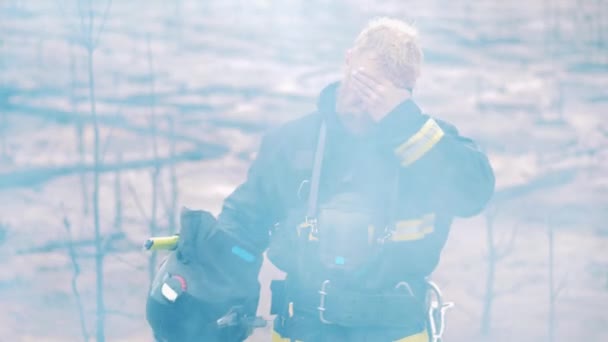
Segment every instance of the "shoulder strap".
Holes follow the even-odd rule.
[[[393,181],[393,187],[391,193],[391,197],[390,197],[387,227],[392,230],[396,229],[395,228],[396,221],[398,214],[399,193],[400,181],[400,171],[401,167],[399,164],[395,170]]]
[[[327,130],[325,121],[323,120],[321,123],[317,145],[314,160],[310,190],[308,200],[308,205],[306,214],[308,218],[314,218],[317,213],[317,205],[319,193],[320,179],[323,160],[324,155],[325,145]]]
[[[316,218],[321,174],[326,142],[327,129],[325,121],[322,121],[320,129],[315,153],[310,190],[309,193],[306,215],[307,219],[312,219]],[[400,167],[399,165],[395,171],[393,182],[393,187],[389,201],[388,220],[388,224],[387,228],[391,230],[394,229],[395,220],[397,216],[399,196],[400,178]]]

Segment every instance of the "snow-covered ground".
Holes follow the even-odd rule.
[[[497,173],[498,191],[495,203],[495,239],[499,249],[507,247],[513,229],[517,229],[511,253],[496,265],[496,296],[489,341],[538,341],[547,339],[548,281],[548,227],[555,229],[555,278],[566,285],[556,301],[556,340],[607,341],[608,267],[608,126],[606,122],[608,73],[607,24],[608,5],[598,1],[504,1],[442,0],[422,1],[314,0],[254,1],[113,1],[101,30],[106,1],[95,1],[94,37],[101,31],[94,57],[95,86],[105,163],[154,158],[153,137],[149,134],[152,117],[156,117],[158,156],[169,156],[172,146],[179,152],[201,151],[203,159],[177,164],[179,205],[219,212],[222,200],[243,179],[264,130],[313,110],[318,90],[339,76],[341,59],[360,28],[373,16],[388,15],[415,22],[420,30],[427,61],[416,95],[424,110],[455,123],[463,133],[477,139],[488,152]],[[72,265],[64,247],[43,252],[32,249],[65,240],[64,216],[71,222],[73,240],[88,240],[93,234],[90,204],[84,206],[79,168],[61,169],[93,162],[86,49],[80,43],[88,33],[78,14],[78,0],[0,0],[0,163],[0,319],[0,341],[81,341],[78,312],[71,290]],[[143,314],[148,279],[146,254],[131,246],[147,237],[152,204],[152,167],[102,174],[100,198],[101,222],[104,233],[125,233],[105,262],[108,341],[150,341]],[[449,299],[458,303],[450,314],[446,341],[484,341],[479,334],[488,258],[484,215],[456,223],[435,276]],[[79,279],[89,331],[94,331],[94,267],[91,248],[79,248],[82,273]],[[171,197],[170,167],[162,167],[158,219],[162,230],[169,223],[164,210]],[[279,273],[267,265],[261,276],[264,291],[259,313],[268,315],[268,281]],[[83,122],[84,156],[78,154],[76,121]],[[116,225],[116,197],[121,197],[121,225]],[[268,340],[268,330],[260,330],[251,341]],[[92,192],[92,174],[85,175],[87,197]],[[52,166],[58,176],[46,178]],[[23,170],[41,169],[36,175]],[[19,180],[28,186],[14,186]]]

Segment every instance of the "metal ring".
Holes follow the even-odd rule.
[[[308,180],[303,180],[300,184],[297,193],[297,198],[301,200],[303,199],[302,196],[302,192],[305,185],[310,183],[310,181]]]
[[[411,288],[411,287],[407,281],[402,281],[398,283],[397,283],[395,287],[395,289],[398,289],[402,287],[405,287],[410,295],[413,296],[414,296],[414,294]]]
[[[428,310],[427,315],[431,332],[431,341],[436,342],[441,341],[443,335],[445,331],[445,312],[450,308],[454,306],[454,303],[450,302],[444,303],[441,291],[437,285],[431,281],[427,279],[427,286],[429,287],[431,294],[435,296],[435,301],[432,301],[432,299],[428,298]]]
[[[330,283],[330,280],[326,280],[322,283],[321,288],[318,292],[320,295],[320,303],[318,308],[320,321],[325,324],[332,324],[332,322],[325,319],[324,314],[326,310],[325,305],[325,299],[327,295],[327,287]]]

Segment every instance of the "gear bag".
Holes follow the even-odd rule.
[[[205,290],[200,281],[200,262],[198,262],[196,246],[198,239],[202,240],[209,235],[216,223],[215,217],[207,211],[199,210],[191,210],[187,208],[183,208],[180,217],[180,230],[178,244],[176,250],[171,252],[163,261],[155,276],[150,288],[150,296],[156,300],[162,302],[175,302],[180,295],[185,292],[194,297],[200,299],[204,299]]]
[[[176,249],[169,253],[159,268],[151,285],[146,308],[146,317],[158,341],[178,342],[211,341],[241,341],[251,334],[253,328],[264,326],[264,321],[247,314],[251,310],[246,309],[246,303],[232,303],[221,300],[231,290],[220,286],[213,286],[213,282],[205,279],[202,260],[204,256],[198,248],[210,248],[202,242],[207,242],[216,224],[216,220],[213,215],[206,211],[183,208],[180,217],[180,230],[178,243]]]

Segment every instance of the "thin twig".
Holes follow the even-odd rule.
[[[149,217],[146,213],[144,208],[138,195],[135,189],[131,183],[127,181],[127,189],[131,195],[141,215],[145,222],[150,222],[151,219]]]
[[[98,123],[105,127],[116,127],[122,130],[135,134],[143,136],[150,136],[155,133],[159,137],[170,139],[174,139],[181,142],[188,143],[191,147],[196,149],[201,157],[210,158],[221,157],[229,151],[226,147],[220,144],[207,141],[194,136],[177,132],[172,136],[165,130],[159,129],[155,132],[151,132],[148,124],[140,126],[131,122],[119,114],[108,114],[98,117]],[[6,115],[9,115],[21,117],[28,116],[61,122],[68,122],[81,121],[85,125],[92,125],[92,120],[90,116],[84,116],[82,112],[74,114],[68,111],[64,111],[56,109],[43,108],[21,104],[6,103]],[[260,128],[257,126],[252,125],[247,129],[256,130]],[[232,123],[226,122],[216,124],[221,125],[225,124],[232,125]]]
[[[137,265],[130,262],[118,255],[119,254],[113,253],[115,254],[111,254],[111,257],[118,261],[120,261],[119,262],[131,267],[136,270],[141,271],[145,269],[146,267],[143,265]]]
[[[507,289],[502,290],[498,291],[495,291],[494,296],[494,297],[498,297],[508,295],[515,294],[519,292],[522,289],[529,284],[529,280],[523,280],[521,281],[516,283]]]
[[[514,248],[514,243],[516,239],[517,235],[519,231],[519,225],[515,225],[515,227],[511,230],[511,234],[507,243],[504,245],[505,246],[496,252],[496,256],[497,260],[501,260],[503,259],[512,253]]]
[[[547,223],[548,245],[548,259],[549,284],[549,309],[548,326],[549,342],[554,342],[555,322],[555,304],[556,298],[554,284],[554,233],[552,227]]]
[[[101,151],[100,154],[100,159],[102,163],[104,163],[107,150],[109,149],[110,142],[113,136],[115,126],[112,126],[106,137],[102,145]]]
[[[80,41],[86,48],[87,43],[84,38],[85,34],[87,31],[85,25],[84,19],[86,16],[82,7],[82,0],[76,0],[77,4],[78,12],[80,20],[80,30],[81,36]]]
[[[68,31],[73,33],[77,31],[80,35],[84,32],[82,23],[80,31],[74,24],[73,25],[70,21],[71,16],[65,8],[62,0],[58,0],[57,2],[59,11],[61,16],[61,17],[66,18],[65,22],[68,27]],[[70,41],[72,41],[76,43],[76,44],[83,45],[83,41],[82,36],[78,36],[74,40],[70,39]]]
[[[16,252],[19,255],[25,254],[42,253],[50,252],[67,248],[70,243],[74,248],[79,247],[77,248],[92,246],[96,245],[95,239],[89,239],[73,241],[70,241],[68,245],[63,239],[59,240],[54,240],[44,244],[45,245],[34,247],[30,247],[26,249],[21,249]],[[126,240],[124,233],[113,233],[103,237],[99,238],[103,241],[115,242],[122,241]]]
[[[167,157],[161,157],[156,161],[152,159],[134,160],[130,160],[119,163],[107,163],[98,165],[97,170],[94,164],[75,164],[59,166],[47,166],[19,169],[4,173],[0,172],[0,189],[13,188],[27,186],[29,187],[37,184],[41,184],[55,178],[81,172],[93,172],[97,171],[101,173],[112,172],[119,170],[131,170],[154,167],[159,164],[174,163],[184,161],[194,161],[203,159],[198,148],[178,154],[174,160],[171,160]]]
[[[140,314],[133,314],[122,311],[122,310],[109,309],[105,311],[108,315],[125,317],[128,318],[138,320],[142,319]]]
[[[79,313],[81,331],[84,341],[88,342],[89,338],[86,326],[86,321],[84,312],[84,308],[82,302],[80,293],[78,287],[78,278],[80,274],[80,267],[77,261],[76,253],[72,242],[71,225],[67,217],[64,216],[63,223],[66,230],[67,235],[68,247],[68,252],[73,268],[73,272],[72,276],[71,283],[72,292],[75,298]]]
[[[5,95],[0,95],[0,163],[9,158],[8,157],[7,140],[6,141],[8,123],[7,119],[7,115],[4,110]],[[0,39],[0,68],[2,68],[4,63],[2,57],[4,54],[2,50],[3,45]],[[0,78],[0,87],[3,82]]]
[[[487,268],[485,290],[481,320],[481,334],[485,336],[489,335],[491,324],[491,317],[493,302],[495,295],[494,283],[495,281],[495,271],[497,259],[496,256],[496,249],[494,241],[494,211],[489,209],[485,216],[486,220],[486,244],[488,249],[487,264]]]
[[[117,170],[115,174],[114,184],[115,202],[115,210],[114,229],[118,232],[122,231],[123,211],[122,188],[122,182],[121,171]],[[123,153],[119,152],[117,158],[119,163],[122,162],[122,154]]]
[[[0,107],[0,146],[1,144],[0,150],[1,148],[0,155],[0,161],[5,160],[3,159],[8,159],[8,155],[7,140],[6,138],[7,134],[7,129],[8,125],[7,116],[5,112],[3,111],[1,105]]]
[[[151,176],[152,195],[151,212],[149,227],[150,236],[156,236],[157,232],[157,218],[158,196],[158,180],[161,170],[158,161],[159,156],[158,151],[157,130],[157,126],[155,108],[156,103],[155,96],[155,75],[153,59],[150,43],[150,37],[148,33],[146,36],[147,56],[150,78],[150,95],[151,100],[150,105],[150,124],[152,133],[153,153],[153,157],[155,161],[155,165],[152,171]],[[153,251],[150,255],[149,264],[149,279],[152,283],[156,270],[156,266],[157,254]]]
[[[170,165],[169,168],[170,179],[171,189],[171,199],[170,203],[171,207],[168,211],[169,219],[169,233],[171,234],[175,233],[176,229],[176,218],[178,197],[179,195],[178,182],[176,170],[176,165]],[[170,141],[170,154],[171,158],[175,157],[176,153],[176,143],[175,139],[171,138]],[[175,125],[174,121],[172,117],[168,117],[169,129],[171,135],[173,135],[175,130]]]
[[[88,0],[88,15],[87,48],[88,64],[89,86],[89,94],[91,114],[93,120],[94,140],[94,157],[95,173],[94,171],[93,209],[95,236],[95,248],[96,256],[95,261],[96,283],[96,342],[105,342],[104,274],[103,269],[103,260],[105,248],[107,241],[102,241],[100,222],[99,203],[99,182],[100,174],[99,170],[100,160],[100,136],[98,118],[96,110],[95,91],[95,81],[93,68],[94,64],[94,53],[95,49],[93,31],[95,17],[92,4],[92,0]]]
[[[157,207],[158,177],[160,171],[158,167],[151,172],[152,194],[152,200],[151,207],[152,205],[151,217],[149,223],[149,228],[150,236],[157,236]],[[155,251],[150,253],[149,266],[149,278],[150,282],[152,282],[156,271],[157,255]]]
[[[108,0],[103,15],[101,23],[99,29],[97,33],[97,37],[94,40],[94,49],[98,46],[101,34],[103,32],[107,18],[112,2],[111,0]]]
[[[76,81],[76,58],[75,60],[73,45],[70,43],[70,75],[71,79],[70,90],[70,101],[72,113],[76,114],[77,112],[75,95]],[[76,127],[77,145],[79,160],[81,164],[85,164],[85,153],[86,149],[84,141],[84,124],[80,121],[76,121],[75,125]],[[89,212],[89,206],[88,189],[85,172],[79,172],[79,177],[81,188],[84,215],[87,216]]]
[[[555,288],[553,295],[553,299],[556,300],[562,293],[566,288],[567,286],[568,278],[568,274],[566,274],[561,280]]]

